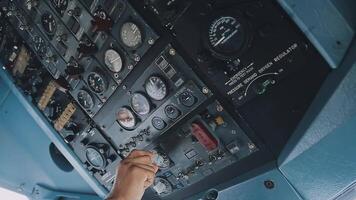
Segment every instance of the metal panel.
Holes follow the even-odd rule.
[[[50,173],[55,173],[51,170],[54,164],[48,168],[40,168],[41,165],[46,165],[46,162],[50,161],[50,157],[40,157],[43,155],[34,156],[30,154],[32,147],[41,146],[37,143],[45,138],[50,139],[74,167],[82,178],[73,175],[68,177],[62,173],[56,174],[59,176],[50,177],[45,179],[44,183],[57,189],[56,181],[62,181],[61,183],[69,185],[71,181],[78,184],[77,187],[59,188],[71,191],[78,189],[78,192],[82,191],[91,192],[88,188],[88,184],[97,194],[103,198],[109,193],[91,176],[87,172],[78,159],[59,135],[39,112],[36,108],[32,107],[32,105],[22,94],[13,83],[11,79],[4,70],[0,69],[0,77],[6,84],[12,92],[12,98],[4,102],[1,113],[2,114],[1,121],[1,133],[7,133],[12,137],[17,134],[21,134],[18,136],[7,141],[22,141],[24,142],[19,144],[7,142],[0,146],[2,147],[7,147],[1,152],[12,152],[7,150],[13,146],[20,151],[16,153],[19,157],[4,167],[4,173],[9,175],[13,172],[11,176],[3,179],[6,180],[10,180],[11,183],[16,183],[21,185],[22,181],[16,179],[12,181],[11,177],[17,177],[15,172],[24,171],[31,171],[29,179],[33,181],[39,176],[47,177],[44,172],[50,171]],[[18,168],[21,170],[17,170],[12,166],[21,166],[19,161],[23,159],[30,163],[33,158],[37,158],[33,163],[33,165],[41,169],[37,171],[35,167],[27,169],[25,168]],[[29,193],[30,189],[34,187],[34,182],[30,182],[32,183],[24,186],[24,191],[26,188]],[[32,138],[28,131],[28,130],[32,130],[37,137]],[[47,147],[44,149],[37,149],[39,152],[48,151]],[[84,182],[78,183],[73,178],[86,181]],[[11,161],[13,157],[8,158],[6,154],[1,154],[6,158]],[[22,164],[26,167],[31,167],[31,165]],[[30,149],[23,149],[20,147],[26,147]],[[21,126],[17,125],[21,120]],[[6,171],[9,169],[15,169],[12,171]],[[15,185],[10,186],[14,189]],[[39,184],[41,184],[41,180],[39,180]],[[5,183],[4,186],[9,185]]]
[[[259,169],[259,171],[267,171],[261,174],[254,174],[250,173],[247,177],[255,177],[248,179],[248,178],[244,180],[244,177],[240,177],[233,180],[227,183],[217,186],[214,190],[218,191],[218,200],[277,200],[301,200],[298,193],[291,186],[282,174],[276,169],[271,168],[269,167],[275,167],[270,165]],[[189,200],[206,199],[208,191],[189,198]],[[265,181],[273,181],[275,187],[268,189],[265,185]],[[266,168],[270,168],[271,169],[267,170]]]
[[[4,86],[1,80],[0,94],[9,94],[0,105],[0,159],[1,163],[0,168],[0,186],[29,195],[33,192],[33,188],[37,183],[53,189],[61,191],[73,191],[87,193],[93,193],[93,190],[83,180],[76,171],[64,172],[57,167],[52,160],[49,153],[49,146],[51,142],[44,134],[24,108],[21,105],[16,96],[11,93],[7,93],[8,89]]]
[[[354,18],[349,15],[345,18],[335,5],[329,0],[328,1],[322,0],[278,0],[279,2],[289,14],[315,46],[333,68],[337,68],[341,62],[355,34],[355,29],[351,27],[352,22],[346,21]],[[355,1],[349,1],[337,4],[342,6],[352,8],[356,3]],[[353,16],[356,14],[353,11]]]
[[[281,169],[287,178],[295,187],[297,189],[304,199],[321,200],[331,199],[337,196],[342,191],[356,181],[356,150],[355,146],[356,136],[355,132],[356,128],[356,116],[335,130],[316,145],[307,150],[300,156],[282,166]]]
[[[356,150],[355,145],[356,137],[355,133],[356,127],[356,97],[355,93],[356,89],[356,41],[354,41],[343,63],[338,69],[333,71],[323,87],[318,97],[313,104],[299,127],[290,140],[279,159],[279,163],[281,171],[305,199],[318,199],[323,200],[333,198],[341,193],[356,180]]]

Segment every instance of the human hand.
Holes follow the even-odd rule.
[[[156,172],[158,171],[158,167],[151,162],[155,153],[143,151],[133,150],[126,159],[123,160],[118,168],[116,179],[112,192],[108,200],[141,200],[142,197],[146,189],[153,184]]]

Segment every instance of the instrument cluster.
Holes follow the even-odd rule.
[[[89,175],[93,176],[109,193],[115,180],[116,168],[133,149],[142,149],[156,152],[155,163],[160,167],[153,185],[145,195],[144,199],[183,199],[213,187],[273,160],[272,151],[280,151],[299,122],[329,71],[326,63],[303,35],[297,30],[284,12],[271,0],[264,1],[143,0],[51,0],[47,1],[29,0],[0,1],[0,56],[5,68],[13,77],[18,87],[40,111],[71,149],[70,153],[77,156]]]

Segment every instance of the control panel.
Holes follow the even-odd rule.
[[[267,149],[275,144],[269,141],[285,142],[293,130],[292,124],[282,131],[269,127],[263,134],[257,127],[265,127],[269,120],[278,125],[299,123],[300,118],[294,117],[294,113],[304,113],[328,72],[327,64],[276,3],[271,1],[211,1],[123,0],[113,1],[95,0],[53,0],[47,1],[27,0],[0,1],[0,56],[5,69],[12,77],[14,82],[27,98],[44,115],[85,168],[88,174],[94,177],[109,193],[116,178],[116,170],[122,160],[137,148],[156,152],[155,162],[160,167],[154,183],[145,195],[145,199],[181,199],[230,179],[256,167],[257,163],[266,162],[273,154]],[[303,90],[308,97],[301,96],[278,103],[289,93],[285,89],[290,87],[296,91]],[[262,103],[267,112],[271,112],[270,117],[262,119],[258,113]],[[305,87],[298,82],[303,79],[310,87]],[[307,76],[303,76],[304,72],[312,68]],[[307,63],[312,56],[316,60]]]

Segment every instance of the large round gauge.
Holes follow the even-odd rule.
[[[88,92],[84,90],[80,90],[77,95],[77,97],[78,101],[83,108],[87,109],[91,109],[94,105],[94,101],[92,97]]]
[[[166,85],[162,79],[160,77],[156,76],[152,76],[146,81],[145,85],[145,89],[148,95],[153,99],[158,101],[162,100],[166,97],[168,90]]]
[[[136,123],[136,117],[135,117],[133,112],[127,108],[123,107],[118,111],[117,116],[117,120],[121,126],[125,127],[123,128],[131,129],[135,127]]]
[[[96,168],[104,168],[106,164],[105,156],[99,152],[100,151],[93,147],[88,147],[85,152],[86,158],[90,165],[91,165]]]
[[[57,12],[62,13],[67,9],[68,5],[68,0],[51,0],[51,2],[53,6],[57,11]]]
[[[48,13],[44,13],[41,18],[41,21],[43,29],[49,34],[54,34],[56,30],[57,26],[54,16],[50,13],[46,12]]]
[[[121,71],[123,64],[122,59],[119,53],[116,51],[112,49],[110,49],[105,52],[105,58],[104,58],[106,66],[113,72],[117,73]]]
[[[223,57],[229,58],[239,53],[246,43],[248,39],[246,31],[244,26],[240,19],[236,17],[228,16],[220,16],[211,22],[208,32],[208,41],[210,49],[214,52]]]
[[[131,98],[131,106],[134,111],[135,112],[140,115],[145,115],[149,113],[150,111],[150,103],[148,99],[142,94],[138,93],[134,93]]]
[[[92,72],[88,75],[87,80],[89,86],[94,92],[98,93],[102,93],[107,90],[106,89],[107,86],[105,78],[102,75],[102,74],[96,72]]]
[[[120,35],[122,42],[128,47],[132,48],[136,48],[142,44],[142,39],[143,41],[142,34],[142,33],[138,26],[134,23],[130,22],[127,22],[122,25]]]

